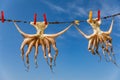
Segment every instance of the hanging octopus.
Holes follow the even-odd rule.
[[[103,55],[104,55],[106,61],[110,61],[114,63],[115,65],[116,63],[113,51],[112,42],[112,38],[110,37],[110,33],[111,34],[114,21],[114,20],[113,18],[109,29],[109,30],[105,32],[100,29],[101,21],[101,19],[96,18],[92,19],[92,12],[90,12],[89,15],[89,19],[87,21],[89,25],[90,23],[90,27],[91,26],[93,30],[93,34],[89,35],[87,35],[78,28],[76,24],[75,27],[87,40],[88,38],[88,49],[93,55],[97,54],[100,58],[101,61],[101,56],[98,50],[99,50],[99,47],[101,47]],[[107,53],[108,56],[106,56]]]
[[[44,31],[47,27],[49,25],[44,23],[46,22],[36,22],[36,24],[33,23],[35,22],[30,22],[31,25],[34,26],[34,27],[36,30],[37,31],[36,34],[27,34],[22,31],[14,21],[14,24],[19,32],[24,38],[23,43],[22,41],[21,47],[20,49],[22,54],[21,55],[24,62],[24,46],[27,45],[28,45],[28,48],[25,55],[26,55],[26,59],[27,69],[29,69],[29,55],[32,49],[32,47],[35,47],[35,52],[34,59],[36,67],[38,66],[37,64],[38,48],[41,44],[42,48],[42,50],[44,54],[44,57],[46,61],[49,65],[51,69],[52,69],[52,63],[53,59],[51,53],[51,46],[52,46],[56,53],[55,52],[54,59],[54,66],[56,62],[56,58],[58,54],[58,50],[56,46],[56,43],[55,38],[66,32],[72,25],[71,23],[68,27],[61,31],[55,34],[44,34]],[[48,59],[46,53],[46,48],[48,52],[48,56],[50,60],[50,64],[49,64]]]

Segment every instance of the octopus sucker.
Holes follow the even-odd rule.
[[[56,38],[66,32],[73,24],[72,22],[68,27],[67,27],[63,30],[55,34],[44,34],[44,31],[47,27],[49,25],[44,23],[46,22],[36,22],[36,24],[33,23],[35,22],[30,22],[31,25],[34,26],[35,30],[36,28],[36,34],[27,34],[23,32],[15,22],[14,23],[14,24],[18,31],[23,37],[24,38],[22,44],[21,43],[21,48],[20,48],[22,55],[21,53],[23,61],[24,59],[24,46],[27,45],[28,45],[28,48],[25,54],[26,56],[26,62],[28,70],[29,68],[29,55],[33,47],[35,47],[34,61],[37,68],[38,65],[37,62],[38,50],[39,52],[38,47],[40,46],[42,47],[43,55],[47,63],[50,67],[52,70],[52,66],[53,58],[51,54],[51,45],[55,51],[54,60],[54,65],[55,65],[57,54],[58,56],[58,50],[56,46],[56,43],[55,38]],[[46,51],[47,50],[48,55],[47,57]],[[48,61],[48,59],[49,57],[50,61]]]

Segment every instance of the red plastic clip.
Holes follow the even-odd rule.
[[[1,11],[1,20],[3,24],[4,22],[4,11]]]
[[[44,17],[45,25],[49,24],[47,22],[46,14],[44,12],[43,17]]]
[[[100,19],[100,10],[98,10],[98,22]]]
[[[37,18],[37,14],[35,12],[34,17],[34,25],[36,25]]]

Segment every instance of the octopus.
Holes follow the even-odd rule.
[[[103,55],[106,61],[110,61],[116,65],[118,64],[116,64],[115,55],[113,51],[112,42],[112,38],[110,37],[110,33],[111,34],[114,22],[114,18],[112,18],[112,21],[110,27],[108,31],[102,31],[100,28],[101,23],[101,19],[98,20],[98,18],[94,18],[94,19],[89,18],[88,20],[87,18],[87,23],[92,27],[93,31],[94,32],[90,35],[87,35],[79,29],[77,25],[75,25],[75,27],[79,32],[83,36],[88,40],[88,49],[94,56],[95,54],[98,55],[100,58],[101,61],[101,55],[99,49],[100,47],[102,51],[101,52]]]
[[[36,28],[36,34],[28,34],[23,32],[15,22],[14,23],[14,24],[18,31],[24,38],[23,43],[22,41],[21,48],[20,46],[22,60],[24,61],[24,48],[26,44],[28,47],[28,48],[25,54],[26,58],[25,66],[26,65],[28,66],[26,66],[28,70],[29,68],[29,55],[32,49],[33,46],[35,48],[34,61],[37,68],[38,66],[37,61],[38,51],[38,47],[41,45],[44,57],[47,63],[50,67],[52,70],[52,66],[53,60],[54,59],[54,64],[55,66],[56,64],[56,58],[58,54],[58,50],[56,46],[56,43],[55,38],[61,35],[67,31],[72,25],[72,23],[66,28],[63,30],[55,34],[44,34],[44,30],[48,27],[48,24],[45,24],[44,20],[43,22],[36,22],[36,24],[33,23],[35,22],[30,22],[31,25],[34,26],[35,30]],[[51,53],[51,45],[55,51],[55,53],[54,58],[52,56]],[[48,54],[47,56],[46,51],[47,49]],[[48,59],[49,57],[49,61]]]

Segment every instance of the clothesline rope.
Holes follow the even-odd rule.
[[[19,22],[26,23],[30,23],[30,21],[17,20],[8,19],[4,19],[4,17],[2,20],[3,14],[1,14],[1,16],[0,21],[5,22],[5,21],[8,22]],[[63,24],[70,23],[74,23],[74,21],[62,22],[57,21],[53,22],[47,22],[50,24]],[[120,13],[116,13],[118,14],[108,15],[110,16],[101,17],[101,19],[107,19],[113,17],[119,16],[120,14]],[[77,20],[80,22],[86,22],[86,20]],[[3,13],[3,12],[2,11],[2,13]]]

